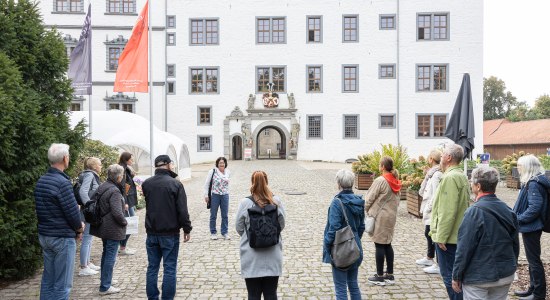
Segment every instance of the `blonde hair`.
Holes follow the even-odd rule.
[[[433,160],[436,164],[440,164],[442,155],[442,152],[438,149],[433,149],[429,154],[428,158],[432,158]]]
[[[94,170],[95,172],[94,168],[95,166],[99,166],[101,165],[101,161],[99,158],[95,157],[87,157],[84,161],[84,168],[87,170]]]

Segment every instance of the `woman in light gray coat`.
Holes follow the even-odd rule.
[[[279,236],[279,243],[273,246],[266,248],[251,248],[249,244],[248,231],[250,227],[250,221],[248,209],[256,205],[263,207],[268,204],[273,204],[277,206],[278,210],[278,221],[282,231],[285,226],[285,217],[284,208],[280,199],[274,196],[268,186],[268,181],[266,173],[262,171],[256,171],[251,175],[252,187],[250,188],[251,194],[254,200],[247,198],[242,199],[239,206],[236,218],[236,229],[240,237],[240,248],[241,274],[245,280],[248,292],[248,299],[261,299],[262,293],[265,300],[273,299],[277,299],[277,291],[278,279],[282,274],[282,265],[283,259],[282,246],[282,238]]]

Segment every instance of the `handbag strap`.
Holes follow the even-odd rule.
[[[216,170],[214,167],[212,175],[210,179],[209,189],[208,191],[208,195],[212,195],[211,194],[213,183],[213,178],[215,174]]]
[[[337,195],[336,198],[337,200],[338,198],[338,202],[341,208],[347,225],[349,225],[349,223],[347,215],[345,211],[345,208],[341,200]]]

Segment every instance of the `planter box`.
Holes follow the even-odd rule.
[[[409,213],[417,217],[422,217],[422,213],[420,209],[421,208],[422,198],[418,193],[417,191],[408,190],[406,191],[407,197],[407,209]]]
[[[355,179],[355,188],[359,190],[368,190],[372,184],[374,179],[374,175],[372,174],[356,174]]]
[[[407,200],[407,190],[406,188],[402,188],[400,192],[401,192],[400,196],[400,200],[403,201]]]
[[[506,184],[508,188],[517,189],[521,188],[520,187],[520,182],[518,178],[516,178],[511,175],[507,175],[506,178]]]

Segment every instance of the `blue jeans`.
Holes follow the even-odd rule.
[[[111,285],[113,275],[113,271],[114,265],[116,261],[118,249],[120,241],[118,240],[102,239],[103,243],[103,251],[101,261],[101,270],[100,287],[99,291],[103,292],[109,289]]]
[[[361,300],[361,293],[359,288],[357,279],[358,277],[358,266],[354,266],[356,267],[352,267],[346,271],[342,271],[332,266],[332,271],[336,297],[337,300],[348,299],[347,295],[347,291],[349,288],[350,298],[352,300]]]
[[[463,292],[457,293],[452,289],[452,274],[455,257],[457,246],[456,244],[445,244],[447,250],[443,251],[436,243],[436,256],[437,256],[440,269],[440,273],[443,279],[448,295],[451,300],[463,300]]]
[[[83,234],[82,239],[80,251],[80,266],[83,267],[87,266],[90,261],[90,257],[92,245],[93,236],[89,233],[90,229],[90,225],[89,223],[85,223],[85,230]]]
[[[44,272],[43,270],[40,292],[40,300],[59,299],[69,299],[70,292],[72,287],[74,268],[74,263],[76,252],[76,243],[75,238],[52,237],[39,234],[39,241],[42,248],[44,263]]]
[[[148,259],[148,264],[146,276],[146,292],[148,299],[158,300],[160,293],[157,284],[161,258],[163,262],[162,299],[173,299],[176,291],[176,276],[177,262],[179,247],[180,235],[161,236],[148,234],[146,241],[146,247]]]
[[[128,212],[129,213],[125,213],[125,216],[128,217],[135,216],[135,207],[129,207]],[[125,248],[127,243],[130,236],[131,235],[126,235],[126,238],[124,240],[120,241],[120,246]]]
[[[217,234],[216,226],[218,207],[221,208],[221,234],[223,235],[228,233],[228,216],[229,196],[228,194],[220,195],[212,193],[211,197],[210,220],[210,230],[211,234]]]

